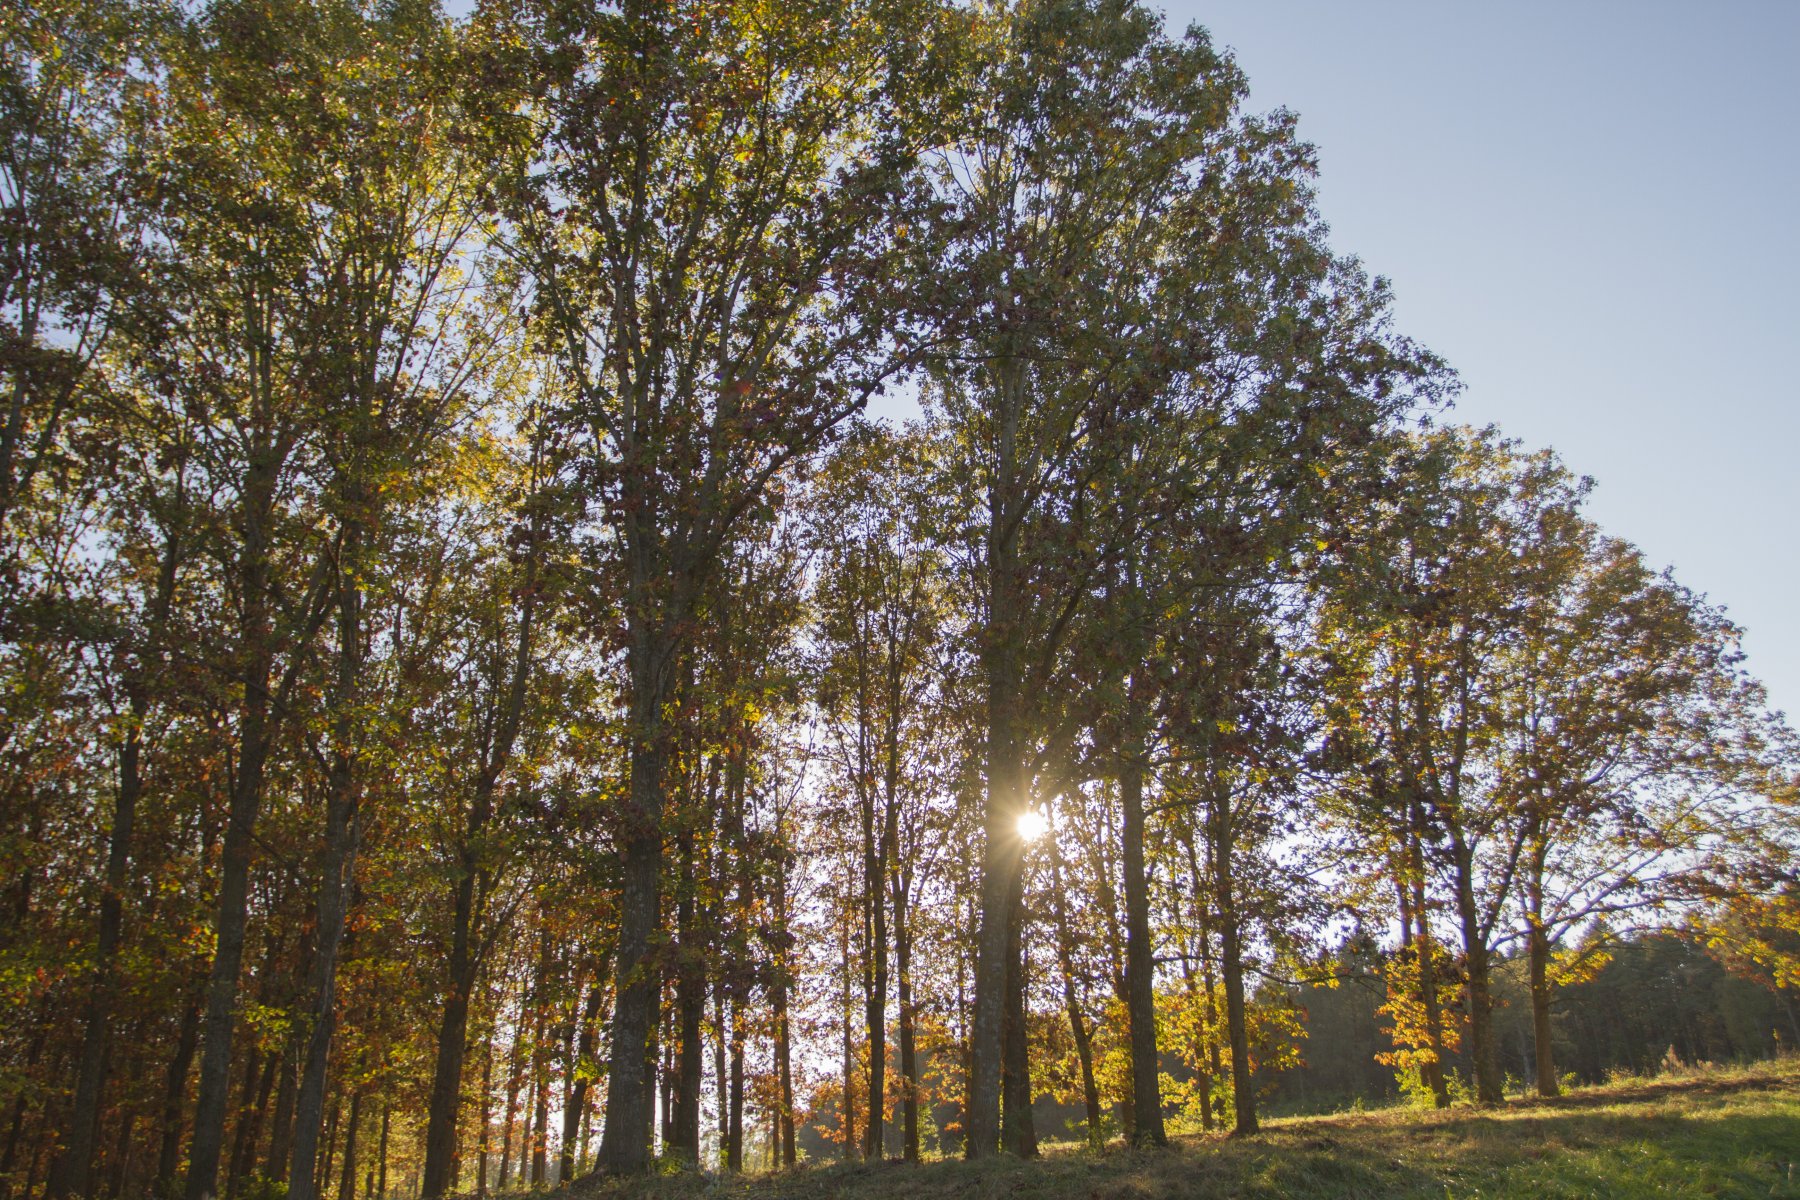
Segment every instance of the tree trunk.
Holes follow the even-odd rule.
[[[684,827],[679,837],[682,886],[677,905],[677,923],[680,945],[675,994],[677,1033],[677,1068],[673,1075],[674,1092],[668,1141],[668,1151],[696,1168],[700,1162],[701,1095],[704,1063],[703,1024],[705,1000],[705,964],[708,940],[697,919],[693,832]]]
[[[265,442],[253,449],[245,479],[238,578],[242,606],[238,627],[243,683],[237,718],[238,748],[222,849],[213,959],[201,1037],[201,1062],[184,1200],[213,1200],[224,1143],[233,1037],[246,928],[249,878],[266,759],[274,731],[270,716],[274,650],[269,611],[271,538],[269,528],[281,456]]]
[[[352,1092],[345,1137],[337,1200],[355,1200],[355,1181],[357,1142],[361,1110],[362,1094],[360,1090]]]
[[[228,1191],[233,1195],[240,1194],[242,1181],[251,1174],[268,1106],[281,1060],[281,1055],[278,1051],[267,1056],[255,1093],[254,1101],[247,1093],[244,1099],[248,1107],[239,1114],[234,1147],[228,1169]],[[261,1056],[253,1055],[249,1058],[254,1061]]]
[[[632,638],[629,660],[632,698],[628,798],[623,837],[618,941],[606,1112],[597,1169],[613,1176],[645,1171],[650,1164],[650,1093],[647,1089],[647,1050],[658,1015],[661,976],[650,942],[660,926],[660,877],[663,852],[663,781],[665,754],[662,714],[674,668],[674,645],[652,638],[648,627],[657,617],[646,610],[653,571],[644,550],[634,546],[630,586]]]
[[[492,1077],[494,1053],[494,1022],[490,1024],[484,1047],[479,1116],[479,1131],[477,1139],[477,1198],[484,1200],[488,1194],[488,1181],[490,1152]]]
[[[1166,1145],[1159,1086],[1160,1074],[1155,1024],[1154,959],[1149,916],[1148,883],[1144,856],[1143,763],[1135,747],[1127,756],[1119,778],[1122,813],[1122,869],[1126,915],[1126,968],[1137,1145]]]
[[[160,1143],[156,1181],[151,1190],[158,1196],[166,1196],[172,1190],[179,1167],[182,1120],[188,1079],[198,1042],[203,993],[196,993],[184,1010],[177,1038],[177,1046],[165,1076],[160,1132]]]
[[[912,984],[912,950],[909,905],[909,882],[906,873],[896,870],[893,876],[894,931],[898,998],[898,1034],[902,1099],[902,1151],[904,1162],[920,1162],[920,1113],[915,1011]],[[787,1079],[785,984],[780,1019],[782,1043],[781,1064],[783,1075]],[[791,1081],[783,1084],[788,1106],[787,1128],[791,1131]]]
[[[1259,1130],[1250,1065],[1240,926],[1237,912],[1232,857],[1232,834],[1229,796],[1213,796],[1209,825],[1217,909],[1221,940],[1221,975],[1226,997],[1228,1035],[1230,1047],[1236,1136],[1254,1134]]]
[[[533,991],[534,1005],[531,1064],[534,1102],[531,1123],[530,1182],[534,1188],[545,1184],[548,1164],[547,1147],[549,1096],[549,1037],[548,1020],[550,1001],[547,995],[553,963],[551,938],[546,930],[540,934],[540,948]]]
[[[744,1021],[741,994],[735,1004],[729,1067],[729,1111],[727,1137],[727,1170],[735,1174],[743,1169],[743,1126],[745,1091],[745,1050]]]
[[[856,1134],[854,1023],[851,993],[851,974],[849,928],[849,913],[845,911],[840,926],[840,966],[842,974],[841,1015],[842,1037],[842,1157],[848,1162],[857,1156],[859,1143]]]
[[[143,671],[150,661],[159,659],[174,595],[180,551],[178,534],[172,529],[166,534],[147,626],[150,644],[139,651],[144,662],[127,681],[129,716],[119,755],[118,787],[99,908],[98,933],[92,986],[89,995],[71,1114],[64,1150],[51,1169],[45,1192],[46,1200],[90,1195],[90,1166],[95,1150],[114,997],[118,986],[118,952],[123,930],[124,894],[137,808],[142,790],[141,761],[148,704]]]
[[[1542,915],[1542,878],[1535,875],[1528,880],[1528,947],[1536,1085],[1539,1098],[1554,1098],[1561,1094],[1554,1061],[1551,1020],[1552,997],[1549,976],[1550,945]]]
[[[122,930],[123,898],[136,808],[141,788],[139,766],[145,705],[141,688],[133,687],[128,728],[120,751],[118,789],[99,907],[98,938],[71,1113],[62,1152],[53,1162],[45,1192],[46,1200],[90,1196],[90,1167],[94,1160],[113,996],[117,986],[117,959]]]
[[[1415,792],[1409,789],[1410,826],[1409,847],[1411,867],[1409,872],[1414,919],[1416,923],[1420,986],[1426,1021],[1428,1043],[1432,1058],[1425,1071],[1425,1078],[1433,1093],[1434,1106],[1440,1109],[1450,1107],[1450,1096],[1445,1067],[1445,1042],[1441,1006],[1437,992],[1435,942],[1431,929],[1424,889],[1425,867],[1423,853],[1424,809]]]
[[[1091,1040],[1075,981],[1071,937],[1061,873],[1061,854],[1052,832],[1049,850],[1052,913],[1056,924],[1057,952],[1064,1003],[1081,1070],[1087,1130],[1087,1141],[1090,1149],[1099,1150],[1103,1142],[1099,1093],[1094,1073]]]
[[[1481,928],[1480,911],[1474,888],[1472,855],[1458,827],[1451,830],[1456,876],[1456,894],[1465,952],[1470,1055],[1474,1070],[1478,1104],[1496,1104],[1503,1101],[1504,1094],[1492,1024],[1493,1004],[1489,972],[1490,958],[1486,939]]]
[[[1023,952],[1023,931],[1024,915],[1023,892],[1024,878],[1022,870],[1014,874],[1013,894],[1009,898],[1007,950],[1008,974],[1003,1038],[1002,1082],[1003,1088],[1002,1145],[1007,1152],[1024,1159],[1037,1158],[1038,1150],[1032,1106],[1033,1096],[1029,1071],[1029,1033],[1025,1000],[1027,992],[1027,965]]]
[[[307,983],[311,1006],[309,1036],[301,1070],[295,1114],[289,1200],[316,1200],[309,1187],[324,1105],[327,1070],[337,1022],[336,976],[353,885],[360,821],[356,718],[363,660],[362,595],[357,573],[360,542],[359,525],[347,520],[341,540],[338,597],[338,668],[333,697],[332,759],[328,779],[325,844],[316,908],[315,949]],[[350,1146],[353,1142],[357,1099],[353,1098]],[[354,1178],[349,1176],[349,1191],[354,1192]]]
[[[512,1041],[509,1056],[509,1070],[503,1122],[503,1139],[500,1158],[497,1189],[502,1192],[506,1191],[511,1171],[513,1138],[518,1111],[518,1101],[523,1082],[523,1038],[518,1035],[524,1016],[524,1003],[522,994],[519,1019],[514,1024]]]
[[[604,996],[605,977],[609,964],[603,961],[599,966],[593,979],[582,1012],[575,1061],[569,1065],[573,1082],[569,1101],[565,1106],[559,1164],[559,1183],[567,1184],[574,1179],[578,1165],[575,1159],[576,1142],[582,1117],[587,1113],[587,1097],[590,1080],[586,1067],[592,1058],[597,1038],[596,1024]],[[696,1147],[697,1143],[697,1117],[696,1113]]]
[[[384,1103],[383,1108],[378,1147],[378,1161],[376,1185],[376,1195],[379,1200],[385,1200],[388,1190],[387,1181],[388,1150],[391,1110],[391,1103]]]
[[[869,1063],[863,1154],[865,1160],[879,1162],[885,1155],[886,1042],[885,1005],[888,985],[887,926],[885,895],[885,855],[873,836],[873,831],[865,828],[865,927],[867,931],[864,1017]]]

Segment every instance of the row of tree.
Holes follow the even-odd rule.
[[[1344,939],[1380,946],[1392,1065],[1442,1105],[1463,1062],[1482,1103],[1501,1098],[1494,963],[1526,956],[1540,1092],[1557,1089],[1551,1014],[1560,987],[1597,968],[1610,930],[1677,914],[1777,989],[1795,987],[1795,739],[1745,672],[1726,617],[1581,515],[1587,483],[1492,433],[1431,423],[1456,386],[1442,363],[1391,329],[1386,285],[1328,247],[1292,115],[1247,113],[1243,74],[1197,29],[1178,39],[1127,0],[1044,0],[970,8],[924,0],[494,4],[456,22],[420,0],[227,0],[192,9],[143,0],[58,0],[0,14],[0,263],[0,888],[0,1186],[19,1196],[482,1193],[676,1161],[789,1164],[821,1133],[848,1155],[1037,1153],[1034,1102],[1048,1087],[1082,1103],[1087,1138],[1162,1142],[1171,1111],[1254,1132],[1259,1088],[1296,1056],[1302,1016],[1276,983],[1331,977]],[[917,395],[923,416],[899,431],[857,417],[884,390]]]

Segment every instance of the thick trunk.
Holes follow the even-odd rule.
[[[1240,940],[1235,915],[1224,914],[1221,923],[1222,962],[1221,968],[1226,1000],[1234,1099],[1235,1133],[1241,1135],[1254,1134],[1259,1129],[1249,1057],[1245,995]]]
[[[1552,1099],[1561,1093],[1554,1061],[1551,1020],[1552,995],[1549,975],[1550,943],[1542,918],[1542,883],[1534,877],[1528,888],[1529,915],[1528,948],[1536,1086],[1539,1097]]]
[[[651,1110],[647,1053],[657,1015],[661,976],[651,944],[660,922],[664,748],[661,713],[668,689],[659,682],[667,673],[668,647],[652,645],[640,632],[631,656],[633,700],[632,743],[629,766],[629,807],[624,838],[617,955],[606,1114],[596,1169],[611,1175],[640,1173],[649,1167]]]
[[[378,1145],[378,1160],[376,1180],[376,1196],[384,1200],[387,1195],[387,1172],[391,1109],[391,1104],[384,1103]]]
[[[209,983],[201,1040],[201,1061],[185,1200],[210,1200],[214,1196],[225,1134],[233,1037],[247,918],[248,885],[267,736],[267,661],[246,686],[256,696],[246,700],[241,718],[241,751],[224,840],[218,910],[215,921],[216,947]]]
[[[1122,869],[1126,916],[1126,964],[1136,1143],[1163,1146],[1167,1141],[1162,1116],[1155,1021],[1154,960],[1149,917],[1148,883],[1144,855],[1143,770],[1141,758],[1135,753],[1128,756],[1120,775],[1120,792],[1122,812]]]
[[[971,1031],[969,1101],[965,1155],[972,1160],[994,1154],[999,1142],[1004,1028],[1011,976],[1008,951],[1012,893],[1022,867],[1022,843],[1017,824],[1021,813],[1010,671],[990,667],[988,785]]]

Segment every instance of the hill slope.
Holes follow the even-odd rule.
[[[1588,1089],[1554,1102],[1519,1101],[1486,1113],[1464,1108],[1444,1113],[1394,1111],[1272,1121],[1264,1134],[1246,1139],[1184,1137],[1164,1151],[1117,1150],[1102,1156],[1054,1148],[1040,1162],[832,1165],[733,1180],[691,1174],[623,1186],[583,1182],[573,1189],[578,1200],[606,1197],[741,1197],[745,1200],[974,1200],[1003,1196],[1049,1200],[1142,1200],[1223,1197],[1347,1200],[1352,1197],[1715,1197],[1800,1198],[1800,1064],[1790,1064]]]

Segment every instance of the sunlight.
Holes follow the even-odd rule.
[[[1024,841],[1029,842],[1034,841],[1049,829],[1049,821],[1043,810],[1028,808],[1019,816],[1017,826],[1019,834]]]

